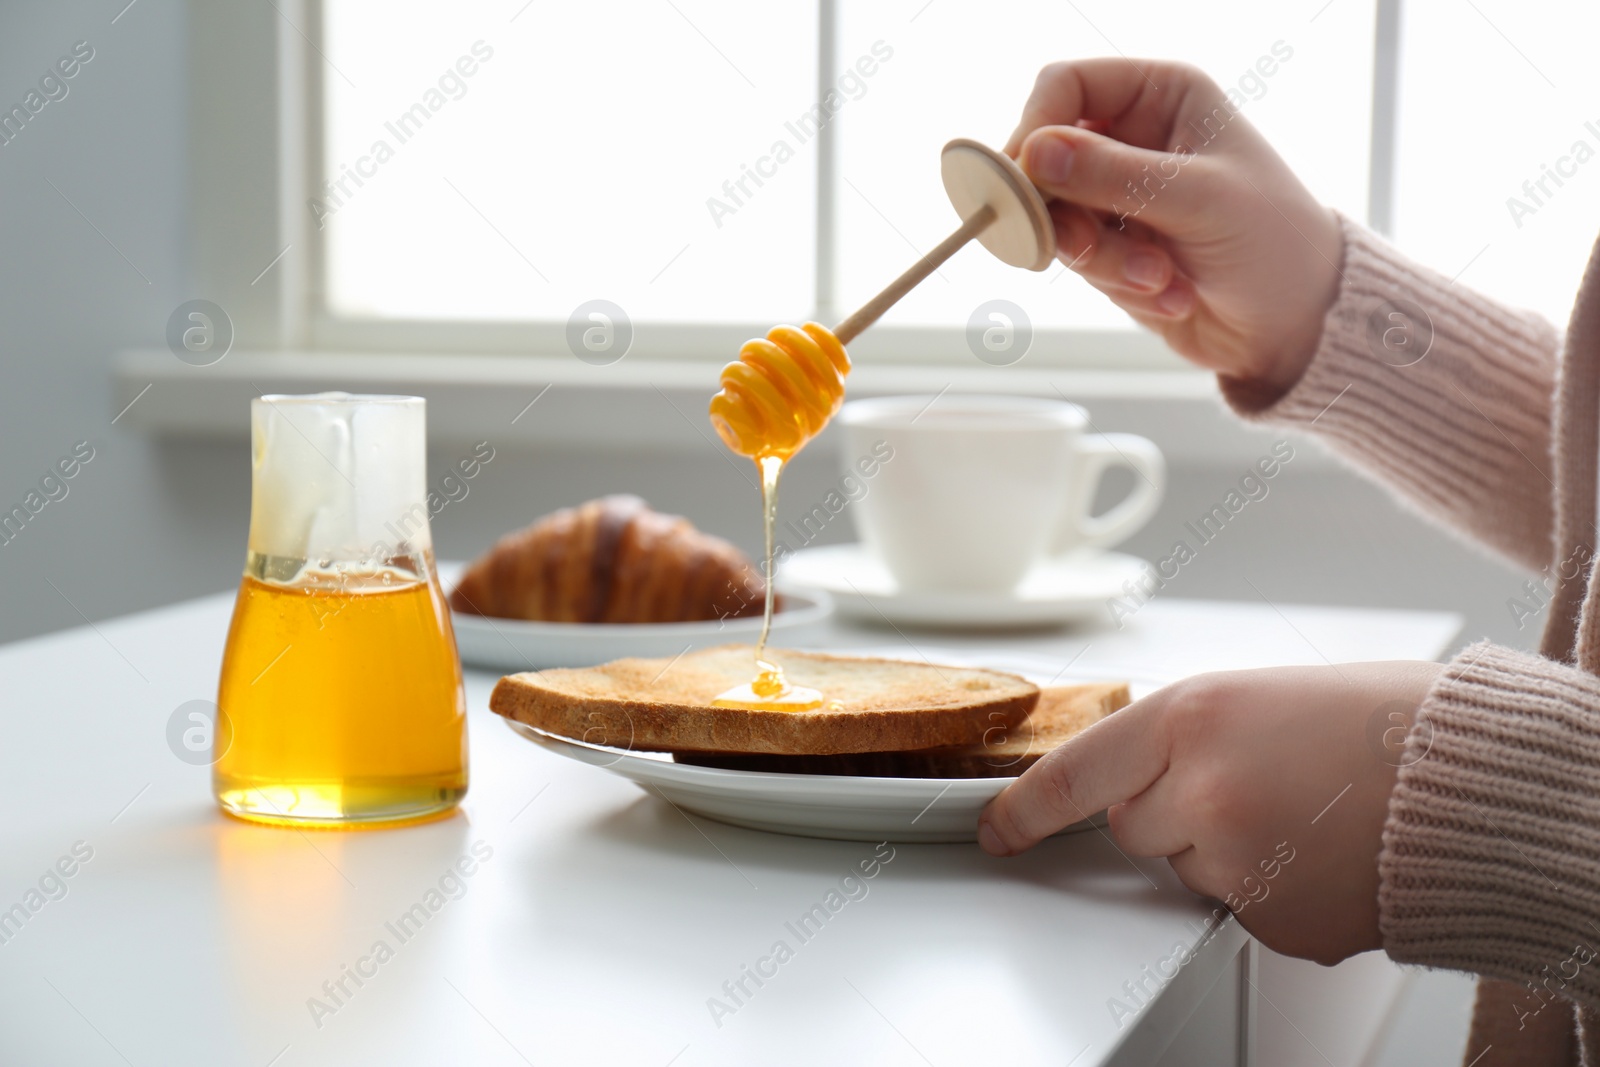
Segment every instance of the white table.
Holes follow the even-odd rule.
[[[558,758],[512,735],[485,706],[492,677],[469,674],[472,788],[459,817],[422,827],[370,833],[299,832],[250,826],[221,817],[210,803],[208,769],[179,762],[164,740],[168,718],[183,701],[213,697],[231,597],[218,596],[1,648],[0,910],[22,902],[58,860],[72,870],[0,946],[0,1063],[98,1065],[519,1064],[988,1063],[1094,1065],[1163,1062],[1218,1063],[1250,1044],[1249,939],[1228,921],[1135,1018],[1116,1024],[1107,1001],[1181,944],[1194,946],[1212,906],[1186,893],[1163,862],[1131,862],[1098,832],[1051,840],[1023,858],[999,862],[966,845],[899,845],[869,888],[803,945],[786,930],[874,846],[769,835],[687,817],[612,775]],[[1085,648],[1079,666],[1146,676],[1279,663],[1437,657],[1455,635],[1454,615],[1165,600],[1152,601],[1119,632],[961,640],[911,635],[918,648],[1022,652],[1065,664]],[[404,942],[389,928],[473,848],[493,852]],[[717,1026],[707,1004],[782,938],[794,955]],[[902,644],[895,632],[837,628],[836,645]],[[381,939],[393,957],[360,964]],[[359,988],[342,968],[368,971]]]

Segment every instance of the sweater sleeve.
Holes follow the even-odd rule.
[[[1447,666],[1421,707],[1407,742],[1388,812],[1380,858],[1380,926],[1386,951],[1397,961],[1475,972],[1516,983],[1528,993],[1510,1008],[1518,1015],[1562,1010],[1556,996],[1600,1008],[1600,678],[1546,659],[1484,643],[1469,647]]]
[[[1371,232],[1341,217],[1345,241],[1342,280],[1317,349],[1302,378],[1285,394],[1268,396],[1244,380],[1223,378],[1220,387],[1231,408],[1245,419],[1313,431],[1325,439],[1337,453],[1437,523],[1465,533],[1507,557],[1537,569],[1551,559],[1555,491],[1551,476],[1551,428],[1558,344],[1558,333],[1538,315],[1510,310],[1407,259]]]

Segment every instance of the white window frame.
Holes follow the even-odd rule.
[[[554,357],[565,355],[565,322],[414,321],[341,318],[326,308],[322,246],[305,202],[322,181],[321,89],[328,71],[321,54],[322,0],[277,0],[248,12],[231,10],[235,5],[193,4],[196,96],[194,175],[198,207],[223,206],[226,220],[208,212],[196,220],[202,272],[231,278],[230,291],[215,299],[236,318],[237,343],[251,346],[346,352],[466,353]],[[1391,229],[1400,0],[1379,0],[1376,23],[1368,221],[1382,233]],[[1183,366],[1156,338],[1140,330],[1037,329],[1029,361],[1045,368],[1174,370]],[[638,323],[629,360],[690,361],[726,359],[744,339],[762,334],[772,323]],[[861,358],[900,366],[949,367],[973,362],[959,326],[913,327],[886,324],[868,332],[851,347]],[[823,125],[817,138],[816,319],[831,323],[848,311],[835,303],[835,167],[838,127]],[[833,83],[839,0],[819,0],[819,94]],[[206,56],[258,54],[263,48],[277,52],[276,64],[207,61]],[[243,212],[276,217],[276,242],[241,240],[241,226],[264,238],[266,218],[241,219]],[[262,100],[275,101],[275,122],[239,126],[239,112],[260,114]],[[277,174],[276,196],[267,197],[263,176]],[[265,275],[255,276],[282,249],[283,256]],[[229,146],[224,152],[207,150],[221,141]]]
[[[563,323],[342,322],[317,311],[313,221],[306,202],[314,187],[312,88],[322,62],[314,44],[319,0],[275,0],[265,4],[200,3],[189,5],[191,212],[196,296],[219,303],[233,322],[233,351],[212,366],[190,367],[164,348],[122,351],[112,359],[113,404],[121,428],[167,437],[236,440],[248,434],[248,399],[267,391],[306,392],[330,389],[413,393],[429,397],[430,440],[472,442],[493,425],[499,442],[546,449],[647,447],[692,454],[714,444],[702,418],[713,367],[772,324],[640,324],[626,360],[601,368],[577,361],[566,348]],[[971,358],[961,328],[884,326],[873,328],[852,344],[851,396],[978,391],[1068,398],[1089,404],[1098,429],[1137,432],[1158,442],[1174,465],[1232,467],[1253,462],[1269,437],[1228,417],[1219,401],[1214,376],[1180,361],[1155,336],[1140,330],[1039,330],[1028,358],[1008,368],[991,367]],[[1387,233],[1392,211],[1400,0],[1377,0],[1369,223]],[[831,290],[830,201],[824,194],[819,209],[819,293]],[[832,135],[818,154],[820,189],[831,189]],[[823,41],[834,40],[836,0],[821,0]],[[1309,474],[1333,464],[1313,450],[1296,470]],[[533,417],[520,417],[547,388],[555,391]],[[825,85],[830,73],[825,60],[817,74]],[[817,308],[823,322],[840,309]]]

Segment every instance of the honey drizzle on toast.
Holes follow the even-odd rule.
[[[712,699],[712,707],[794,711],[809,711],[823,706],[824,698],[820,691],[787,683],[781,667],[767,660],[765,655],[775,604],[773,576],[774,536],[778,482],[784,462],[784,457],[769,455],[757,459],[761,480],[766,569],[766,582],[763,624],[755,650],[756,678],[749,684],[732,688]]]
[[[774,610],[774,538],[778,483],[784,464],[824,427],[841,405],[850,363],[842,345],[828,328],[809,322],[802,328],[776,326],[765,339],[750,340],[741,349],[739,360],[727,365],[721,374],[722,390],[711,400],[710,413],[713,426],[731,450],[754,459],[761,474],[766,586],[762,629],[755,650],[756,676],[750,684],[731,688],[711,701],[713,707],[806,711],[825,706],[820,691],[787,683],[780,666],[764,658]]]

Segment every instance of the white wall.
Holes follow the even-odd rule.
[[[233,586],[242,563],[248,504],[249,459],[244,441],[158,442],[112,425],[107,360],[118,348],[163,347],[165,321],[176,304],[207,293],[219,280],[193,277],[187,196],[185,7],[177,0],[141,0],[111,25],[122,4],[69,1],[0,7],[0,102],[19,102],[33,80],[78,40],[89,40],[96,56],[71,83],[68,98],[48,105],[13,143],[0,148],[0,250],[0,503],[19,502],[41,474],[81,438],[92,442],[97,456],[71,483],[68,498],[48,505],[14,542],[0,547],[0,641],[93,620]],[[1309,601],[1452,609],[1468,614],[1467,634],[1530,646],[1537,635],[1517,630],[1504,604],[1524,578],[1425,526],[1349,474],[1291,468],[1161,595],[1256,598],[1246,578],[1275,602]],[[757,501],[739,471],[690,435],[680,445],[644,456],[586,450],[502,451],[463,500],[440,515],[435,533],[441,556],[473,555],[499,533],[552,508],[610,491],[632,491],[753,548],[757,540]],[[1162,553],[1189,519],[1208,509],[1244,471],[1190,466],[1174,455],[1173,493],[1161,514],[1128,547],[1148,556]],[[832,458],[823,445],[800,457],[786,480],[784,512],[798,515],[819,499],[832,478]],[[461,448],[439,441],[434,461],[451,461]],[[828,529],[825,542],[849,536],[843,521]],[[48,183],[70,197],[87,222]]]
[[[176,470],[157,445],[112,427],[106,362],[109,352],[132,341],[159,345],[168,313],[190,289],[186,197],[185,29],[182,4],[169,0],[142,0],[112,25],[122,3],[68,0],[6,4],[0,11],[0,105],[17,105],[51,65],[84,39],[95,55],[69,83],[69,95],[46,106],[0,154],[0,502],[9,509],[80,439],[92,443],[96,457],[73,479],[65,499],[48,504],[14,541],[0,546],[0,638],[12,638],[71,625],[128,611],[218,584],[219,573],[193,574],[188,563],[220,530],[212,520],[174,512],[166,505]]]

